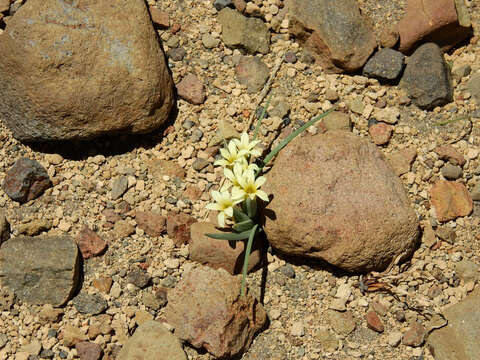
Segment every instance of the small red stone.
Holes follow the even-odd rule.
[[[107,247],[107,243],[98,235],[92,230],[85,226],[80,232],[77,236],[76,242],[84,259],[87,259],[94,256],[100,255],[104,252]]]
[[[369,131],[372,141],[377,145],[382,145],[386,144],[390,140],[393,130],[392,126],[388,125],[384,123],[378,123],[371,126],[370,125]]]
[[[367,322],[367,326],[371,329],[375,331],[380,333],[384,331],[384,326],[381,320],[378,316],[374,311],[368,311],[365,317]]]

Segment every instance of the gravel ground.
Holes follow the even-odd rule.
[[[9,338],[0,353],[0,359],[10,359],[23,346],[39,340],[44,348],[53,350],[56,358],[74,358],[77,352],[59,339],[69,325],[81,328],[113,358],[141,316],[163,317],[163,309],[155,310],[147,306],[146,295],[161,287],[173,287],[184,271],[192,266],[188,258],[188,246],[176,249],[168,236],[148,237],[135,223],[132,210],[188,213],[200,220],[206,217],[205,205],[209,200],[209,190],[217,186],[222,175],[212,166],[217,147],[214,140],[220,119],[232,122],[238,131],[245,131],[259,95],[249,93],[235,80],[234,63],[240,52],[226,49],[222,43],[210,50],[202,46],[201,35],[207,33],[218,39],[221,31],[215,19],[216,12],[210,1],[169,0],[156,3],[158,7],[169,13],[171,22],[181,24],[181,31],[174,35],[168,30],[160,31],[165,51],[177,43],[187,51],[183,61],[169,61],[175,84],[188,73],[194,73],[205,83],[207,98],[203,105],[192,105],[182,100],[178,100],[178,114],[163,136],[161,131],[150,135],[64,144],[30,146],[17,142],[5,127],[0,126],[0,173],[4,174],[20,156],[25,156],[37,160],[46,167],[55,185],[38,199],[22,206],[10,200],[4,192],[0,192],[0,205],[5,209],[15,235],[20,227],[38,218],[52,222],[48,234],[77,234],[85,223],[110,244],[105,255],[85,261],[83,291],[91,293],[98,292],[92,281],[111,276],[113,284],[110,294],[104,296],[108,303],[107,314],[93,317],[80,314],[70,302],[65,308],[63,318],[57,323],[40,319],[40,308],[15,303],[13,310],[0,312],[0,328]],[[455,241],[443,241],[431,249],[425,237],[411,261],[382,274],[351,275],[311,264],[303,264],[268,253],[268,267],[250,275],[248,281],[253,292],[263,298],[270,320],[270,327],[259,335],[242,359],[423,359],[433,359],[425,347],[411,347],[395,343],[395,336],[406,331],[418,319],[428,330],[428,316],[462,300],[475,286],[455,276],[455,264],[464,258],[480,264],[479,204],[475,204],[474,214],[445,223],[440,228],[454,231]],[[299,61],[293,64],[283,63],[273,83],[274,99],[289,104],[291,111],[290,120],[294,127],[309,119],[319,111],[331,108],[332,103],[325,99],[325,90],[334,89],[339,96],[339,109],[350,114],[356,135],[368,137],[369,111],[381,106],[398,109],[401,115],[389,144],[379,148],[386,154],[412,146],[417,149],[418,155],[410,172],[401,176],[416,212],[425,226],[436,224],[429,206],[429,190],[434,182],[442,177],[440,170],[443,163],[432,149],[449,142],[467,157],[461,178],[470,190],[480,179],[480,142],[479,113],[466,90],[467,77],[455,86],[454,102],[430,112],[405,103],[405,93],[396,86],[384,86],[362,76],[325,74],[319,67]],[[378,29],[400,17],[406,1],[379,2],[363,0],[359,4]],[[293,51],[302,59],[300,47],[288,37],[284,28],[274,35],[270,52],[261,58],[271,69],[286,51]],[[480,69],[480,47],[472,42],[446,55],[446,60],[456,65],[471,64],[473,74]],[[149,264],[147,271],[152,277],[154,286],[143,289],[127,282],[126,275],[140,264]],[[157,171],[150,164],[153,159],[163,159],[185,170],[185,177],[179,180]],[[129,177],[129,190],[119,200],[110,199],[111,180],[121,175]],[[380,334],[367,328],[365,314],[371,306],[379,313],[386,330]],[[351,311],[352,319],[336,319],[328,309],[347,293],[346,308]],[[362,285],[367,277],[388,285],[391,292],[362,292]],[[268,121],[261,133],[264,144],[268,144],[280,134]],[[363,99],[366,110],[361,116],[349,111],[346,104],[353,99]],[[213,359],[209,354],[186,347],[189,359]],[[470,4],[476,34],[478,30],[480,13],[477,4]],[[120,217],[115,226],[105,216],[105,209],[113,209]],[[192,166],[197,158],[206,158],[210,164],[198,172]],[[470,120],[463,119],[443,125],[438,124],[470,113]],[[187,198],[192,186],[198,188],[200,198]],[[339,324],[356,327],[349,335]],[[100,324],[114,330],[95,333]],[[265,0],[262,4],[267,7],[279,1]]]

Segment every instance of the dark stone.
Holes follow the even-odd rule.
[[[285,55],[285,61],[288,63],[296,63],[297,59],[297,58],[294,52],[290,51],[287,51]]]
[[[289,264],[285,264],[287,265],[282,266],[279,270],[282,274],[291,279],[295,278],[295,271],[291,265]]]
[[[52,184],[46,171],[41,164],[34,160],[26,158],[20,158],[15,163],[11,169],[7,171],[2,187],[3,189],[12,200],[22,203],[32,200],[38,197],[48,188],[52,186]]]
[[[452,101],[453,97],[453,89],[449,66],[445,61],[441,49],[435,43],[426,43],[418,48],[409,59],[403,76],[401,82],[407,91],[414,104],[420,108],[430,110],[437,106],[442,106]]]
[[[148,286],[149,285],[151,281],[151,276],[146,273],[140,270],[135,270],[131,272],[130,272],[127,277],[127,282],[132,284],[140,288],[144,288]]]
[[[215,9],[218,11],[222,10],[223,8],[228,7],[232,5],[232,1],[230,0],[215,0],[213,6],[214,4]]]
[[[178,47],[180,48],[174,48],[170,49],[167,53],[167,56],[174,61],[182,61],[186,54],[186,50],[182,47]]]
[[[73,299],[73,304],[79,313],[86,314],[96,315],[101,313],[105,311],[108,307],[107,302],[100,294],[91,294],[81,293]]]
[[[369,59],[363,69],[363,75],[370,77],[375,78],[381,81],[387,81],[396,79],[400,76],[404,66],[404,60],[405,56],[401,53],[397,51],[387,48],[385,48],[380,50],[373,56]]]
[[[55,353],[50,349],[43,349],[39,354],[41,359],[53,359],[55,355]]]

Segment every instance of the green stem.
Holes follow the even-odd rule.
[[[272,92],[267,99],[265,106],[264,108],[263,106],[262,112],[257,122],[256,128],[255,128],[253,136],[253,142],[257,138],[261,123],[264,118],[269,105],[273,94]]]
[[[255,224],[250,233],[247,243],[245,251],[245,256],[243,266],[242,274],[241,291],[241,297],[245,296],[246,279],[248,266],[249,258],[252,246],[253,241],[259,224]]]
[[[314,124],[318,121],[325,117],[333,111],[335,110],[335,106],[333,108],[318,116],[312,119],[299,128],[293,132],[287,137],[273,150],[267,155],[263,161],[263,166],[267,165],[277,154],[281,150],[291,141],[297,136]]]

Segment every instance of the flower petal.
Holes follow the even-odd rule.
[[[256,193],[257,197],[258,197],[263,200],[267,202],[269,201],[269,199],[267,193],[265,193],[265,192],[261,190],[257,190]]]
[[[222,197],[220,192],[218,191],[212,191],[211,193],[212,197],[216,202],[220,202]]]
[[[228,208],[224,210],[224,212],[228,217],[232,217],[233,215],[233,209],[232,207],[228,207]]]
[[[222,212],[220,212],[217,217],[218,222],[220,227],[225,227],[225,214]]]
[[[255,185],[257,189],[261,187],[266,181],[266,178],[262,176],[258,177],[255,181]]]
[[[210,203],[206,205],[206,208],[210,210],[220,211],[222,210],[221,206],[217,205],[219,204],[214,203]]]

